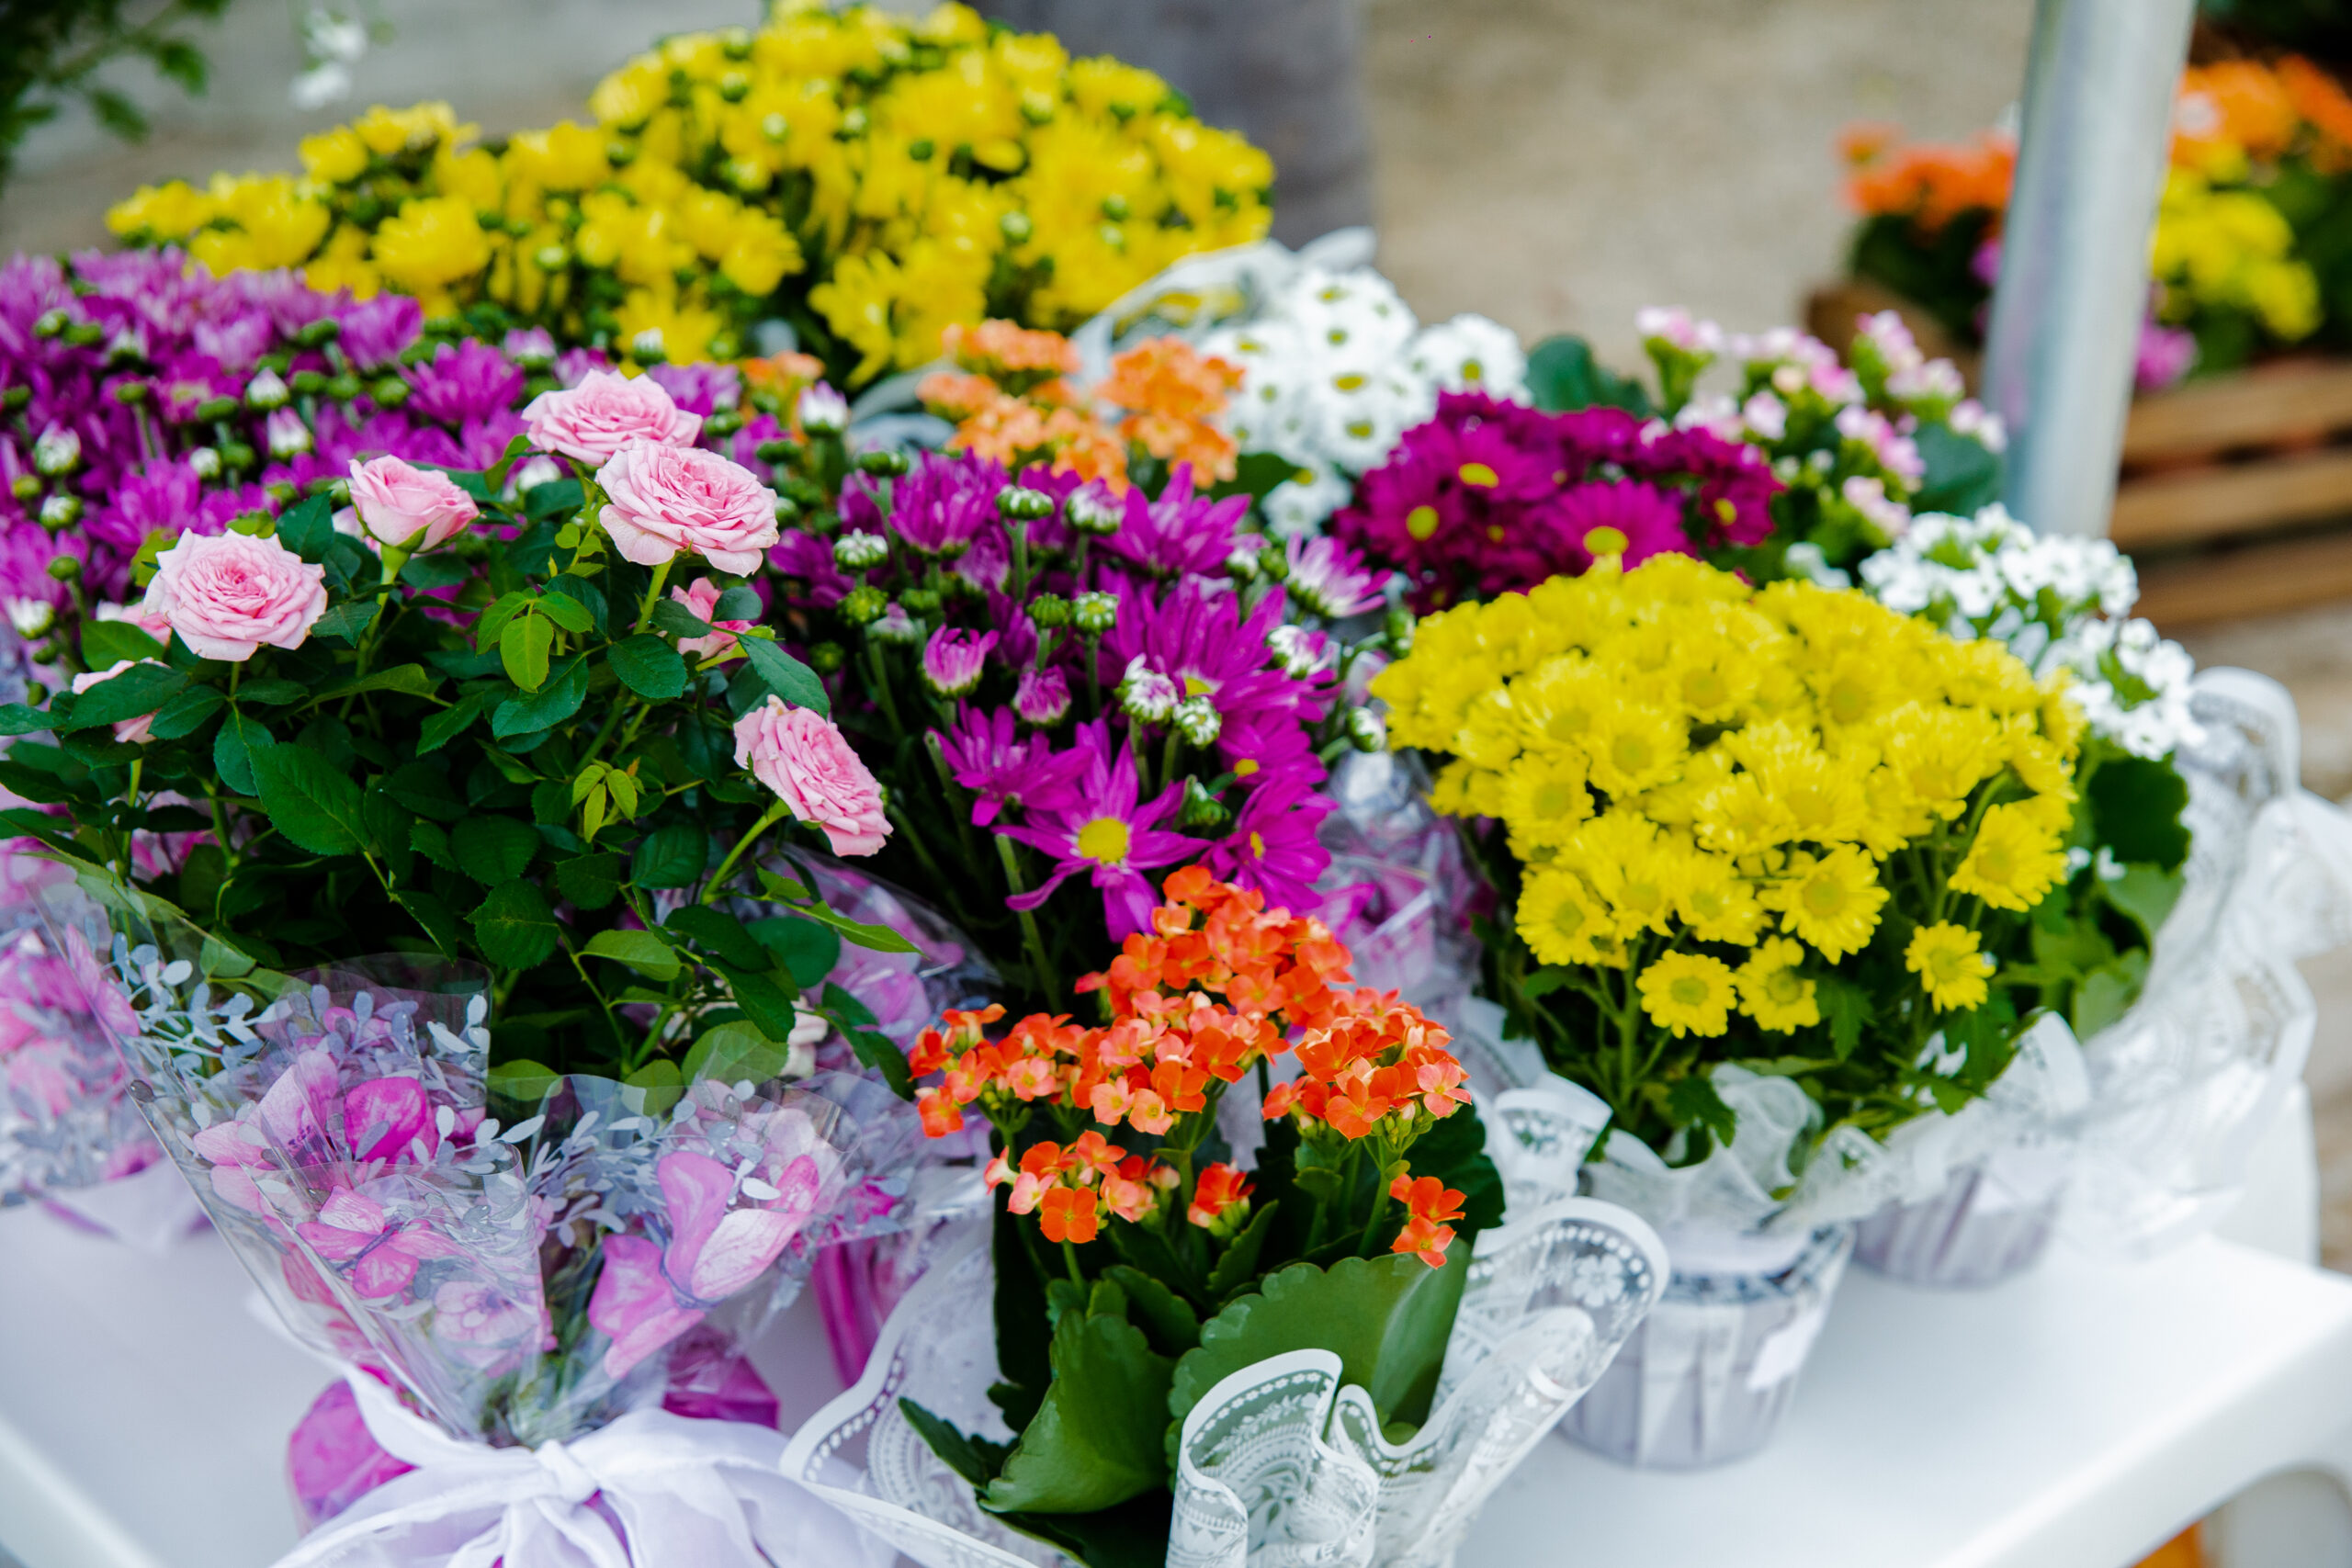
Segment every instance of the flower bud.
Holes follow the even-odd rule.
[[[922,641],[927,634],[923,623],[909,615],[903,605],[891,603],[883,615],[867,627],[867,636],[885,641],[910,644]]]
[[[888,558],[888,544],[882,536],[854,529],[842,535],[833,543],[833,553],[836,564],[845,570],[857,571],[870,570],[884,563]]]
[[[905,453],[892,450],[878,450],[860,454],[854,464],[859,471],[879,478],[899,478],[910,471],[911,460]]]
[[[821,381],[806,388],[800,394],[796,408],[796,418],[800,427],[813,434],[840,435],[851,423],[848,400],[838,391]]]
[[[1117,533],[1124,520],[1124,507],[1102,492],[1097,486],[1091,484],[1072,492],[1066,504],[1066,518],[1072,530],[1082,535],[1107,536]]]
[[[220,453],[211,446],[198,446],[187,453],[187,459],[192,471],[200,479],[216,479],[222,468]]]
[[[976,690],[987,668],[987,656],[999,639],[994,631],[978,634],[943,626],[932,634],[922,657],[922,671],[925,683],[934,694],[946,700],[964,696]]]
[[[257,410],[273,410],[285,406],[291,395],[287,382],[275,371],[266,366],[248,381],[244,394],[245,403]]]
[[[1193,696],[1176,704],[1172,713],[1172,724],[1189,744],[1196,748],[1204,748],[1215,743],[1221,731],[1221,716],[1206,696]]]
[[[54,307],[40,314],[33,325],[33,334],[40,339],[51,339],[61,335],[70,324],[70,318],[62,307]]]
[[[1069,712],[1070,697],[1067,677],[1057,666],[1042,670],[1031,669],[1023,671],[1013,702],[1015,712],[1024,722],[1038,728],[1049,728],[1060,722]]]
[[[311,433],[298,413],[289,407],[273,412],[266,422],[266,432],[269,451],[274,457],[283,460],[311,450],[312,444]]]
[[[23,473],[11,481],[10,490],[13,496],[20,502],[31,502],[42,493],[43,487],[39,476]]]
[[[1228,827],[1232,819],[1232,814],[1215,795],[1210,794],[1196,776],[1186,776],[1178,825],[1188,831],[1205,834],[1220,834]]]
[[[1033,522],[1050,517],[1056,509],[1053,498],[1044,492],[1019,486],[1009,486],[996,496],[996,505],[1001,516],[1008,522]]]
[[[808,663],[817,673],[829,675],[838,671],[845,666],[847,660],[846,651],[837,643],[827,641],[813,645],[809,649]]]
[[[1410,610],[1400,604],[1389,607],[1385,621],[1385,634],[1392,650],[1400,656],[1410,651],[1415,637],[1416,618]]]
[[[83,446],[78,432],[51,423],[35,441],[32,455],[34,468],[40,474],[53,477],[71,473],[80,465]]]
[[[797,458],[805,449],[802,443],[787,438],[772,438],[759,442],[754,448],[754,456],[762,462],[775,465]]]
[[[1095,637],[1108,632],[1117,620],[1118,603],[1115,595],[1106,592],[1093,591],[1079,594],[1073,604],[1071,622],[1082,632]]]
[[[79,558],[68,554],[60,554],[51,558],[46,566],[47,574],[61,583],[70,583],[80,580],[83,573],[83,563]]]
[[[1115,693],[1123,710],[1138,722],[1155,724],[1169,720],[1182,694],[1171,678],[1148,668],[1142,655],[1136,655],[1130,662]]]
[[[43,636],[55,625],[56,607],[46,600],[31,599],[10,599],[6,604],[7,616],[13,628],[20,637],[30,639]]]
[[[81,518],[84,505],[79,498],[69,494],[58,493],[51,495],[44,500],[38,513],[38,519],[42,525],[53,533],[72,525]]]
[[[314,369],[305,368],[295,372],[290,381],[291,389],[298,395],[314,397],[325,389],[327,378],[322,373]]]
[[[204,400],[197,405],[191,412],[191,419],[200,423],[212,423],[234,417],[242,406],[236,398],[223,396]]]
[[[889,606],[886,595],[878,589],[869,586],[861,586],[852,590],[840,603],[840,610],[844,618],[854,625],[863,626],[867,626],[878,619]]]
[[[1388,742],[1386,726],[1379,714],[1370,707],[1361,707],[1350,710],[1345,722],[1347,739],[1356,750],[1365,753],[1376,753],[1385,750]]]
[[[1029,604],[1025,612],[1033,624],[1042,629],[1069,626],[1072,616],[1071,603],[1058,595],[1046,593],[1038,596]]]

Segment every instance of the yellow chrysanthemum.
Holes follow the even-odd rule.
[[[1767,918],[1752,884],[1738,875],[1731,860],[1700,852],[1683,861],[1681,883],[1676,893],[1676,910],[1681,920],[1699,940],[1747,946],[1756,942]]]
[[[1803,946],[1786,937],[1775,937],[1761,943],[1736,973],[1742,1011],[1761,1028],[1783,1034],[1821,1021],[1816,998],[1816,982],[1799,974],[1798,968],[1804,957]]]
[[[425,296],[444,294],[449,285],[481,273],[489,264],[492,252],[471,205],[453,197],[413,198],[377,231],[372,249],[373,262],[385,279],[402,291]]]
[[[1623,958],[1610,914],[1576,874],[1555,867],[1532,870],[1521,890],[1514,919],[1517,931],[1539,962],[1549,964],[1623,965]]]
[[[1643,970],[1637,980],[1644,1011],[1652,1021],[1679,1038],[1689,1033],[1711,1038],[1724,1034],[1736,996],[1734,972],[1720,960],[1702,954],[1675,952],[1664,954]]]
[[[1758,901],[1781,913],[1782,929],[1803,940],[1834,962],[1866,946],[1878,923],[1879,914],[1890,895],[1877,881],[1877,867],[1865,853],[1850,846],[1841,846],[1817,858],[1808,855],[1792,856],[1788,874],[1761,889]]]
[[[1507,771],[1503,790],[1503,815],[1516,847],[1548,847],[1566,843],[1578,824],[1592,815],[1592,800],[1585,787],[1582,762],[1572,755],[1522,756]]]
[[[1627,795],[1669,781],[1677,774],[1687,750],[1687,735],[1680,716],[1659,707],[1618,699],[1595,713],[1586,747],[1589,774],[1594,784],[1615,796]]]
[[[1951,874],[1949,885],[1953,891],[1975,896],[1993,908],[2020,912],[2034,907],[2065,874],[2065,857],[2057,831],[2022,803],[1993,807],[1987,811],[1965,858]]]
[[[1978,931],[1944,921],[1917,929],[1905,949],[1905,968],[1917,975],[1930,1002],[1939,1010],[1967,1010],[1983,1004],[1988,993],[1988,980],[1996,966],[1992,957],[1980,952],[1981,937]]]

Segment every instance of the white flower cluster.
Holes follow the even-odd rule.
[[[1956,637],[1991,637],[2000,640],[2041,675],[2063,667],[2074,674],[2069,690],[2095,731],[2141,757],[2162,758],[2202,733],[2188,710],[2193,660],[2145,620],[2128,618],[2138,592],[2134,567],[2107,540],[2037,535],[1996,503],[1971,518],[1922,514],[1894,545],[1862,560],[1859,569],[1865,589],[1890,608],[1936,620]]]
[[[1408,428],[1431,417],[1441,390],[1479,390],[1512,399],[1524,391],[1525,358],[1515,334],[1492,320],[1468,313],[1424,329],[1388,281],[1368,266],[1338,272],[1308,265],[1299,266],[1266,297],[1251,320],[1222,325],[1201,340],[1202,350],[1242,366],[1245,379],[1232,404],[1229,427],[1242,452],[1273,452],[1296,466],[1296,474],[1266,498],[1267,514],[1276,533],[1292,537],[1313,531],[1351,497],[1353,479],[1384,462]]]

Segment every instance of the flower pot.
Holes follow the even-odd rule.
[[[1593,1388],[1567,1414],[1561,1429],[1567,1438],[1607,1457],[1642,1468],[1696,1469],[1741,1459],[1766,1447],[1788,1408],[1853,1245],[1853,1227],[1834,1224],[1781,1247],[1775,1238],[1732,1238],[1706,1247],[1678,1244],[1676,1266],[1661,1300]]]
[[[1888,1204],[1858,1226],[1854,1258],[1874,1271],[1908,1283],[1939,1288],[1977,1288],[1994,1285],[2032,1266],[2041,1258],[2052,1235],[2072,1171],[2072,1146],[2067,1143],[2041,1142],[2009,1146],[1954,1172],[1939,1193],[1918,1202]]]
[[[1449,1562],[1486,1497],[1603,1369],[1663,1288],[1665,1249],[1641,1220],[1607,1203],[1574,1199],[1543,1206],[1479,1237],[1430,1421],[1399,1445],[1387,1440],[1363,1390],[1341,1386],[1339,1358],[1324,1350],[1291,1351],[1237,1372],[1212,1388],[1183,1423],[1167,1564],[1171,1568],[1235,1568],[1267,1561],[1436,1568]],[[972,1487],[941,1461],[904,1417],[899,1400],[911,1399],[966,1431],[1002,1442],[1012,1436],[986,1393],[997,1373],[989,1302],[994,1283],[984,1223],[966,1223],[958,1247],[937,1262],[892,1314],[861,1382],[808,1420],[785,1453],[783,1472],[926,1568],[1015,1568],[1062,1562],[1052,1550],[980,1510]]]

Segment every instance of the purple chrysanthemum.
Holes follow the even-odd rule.
[[[413,390],[408,404],[419,412],[447,424],[458,425],[495,413],[508,413],[523,390],[525,376],[495,348],[470,339],[457,344],[443,344],[429,361],[411,367],[405,375]]]
[[[1104,723],[1080,725],[1073,752],[1085,761],[1083,777],[1030,806],[1025,824],[996,830],[1054,857],[1055,866],[1040,888],[1007,898],[1008,907],[1023,911],[1036,909],[1070,876],[1084,873],[1102,895],[1104,917],[1114,941],[1148,928],[1156,896],[1148,873],[1178,863],[1200,850],[1199,841],[1163,828],[1181,807],[1183,785],[1173,782],[1149,801],[1142,800],[1131,745],[1112,740]]]

